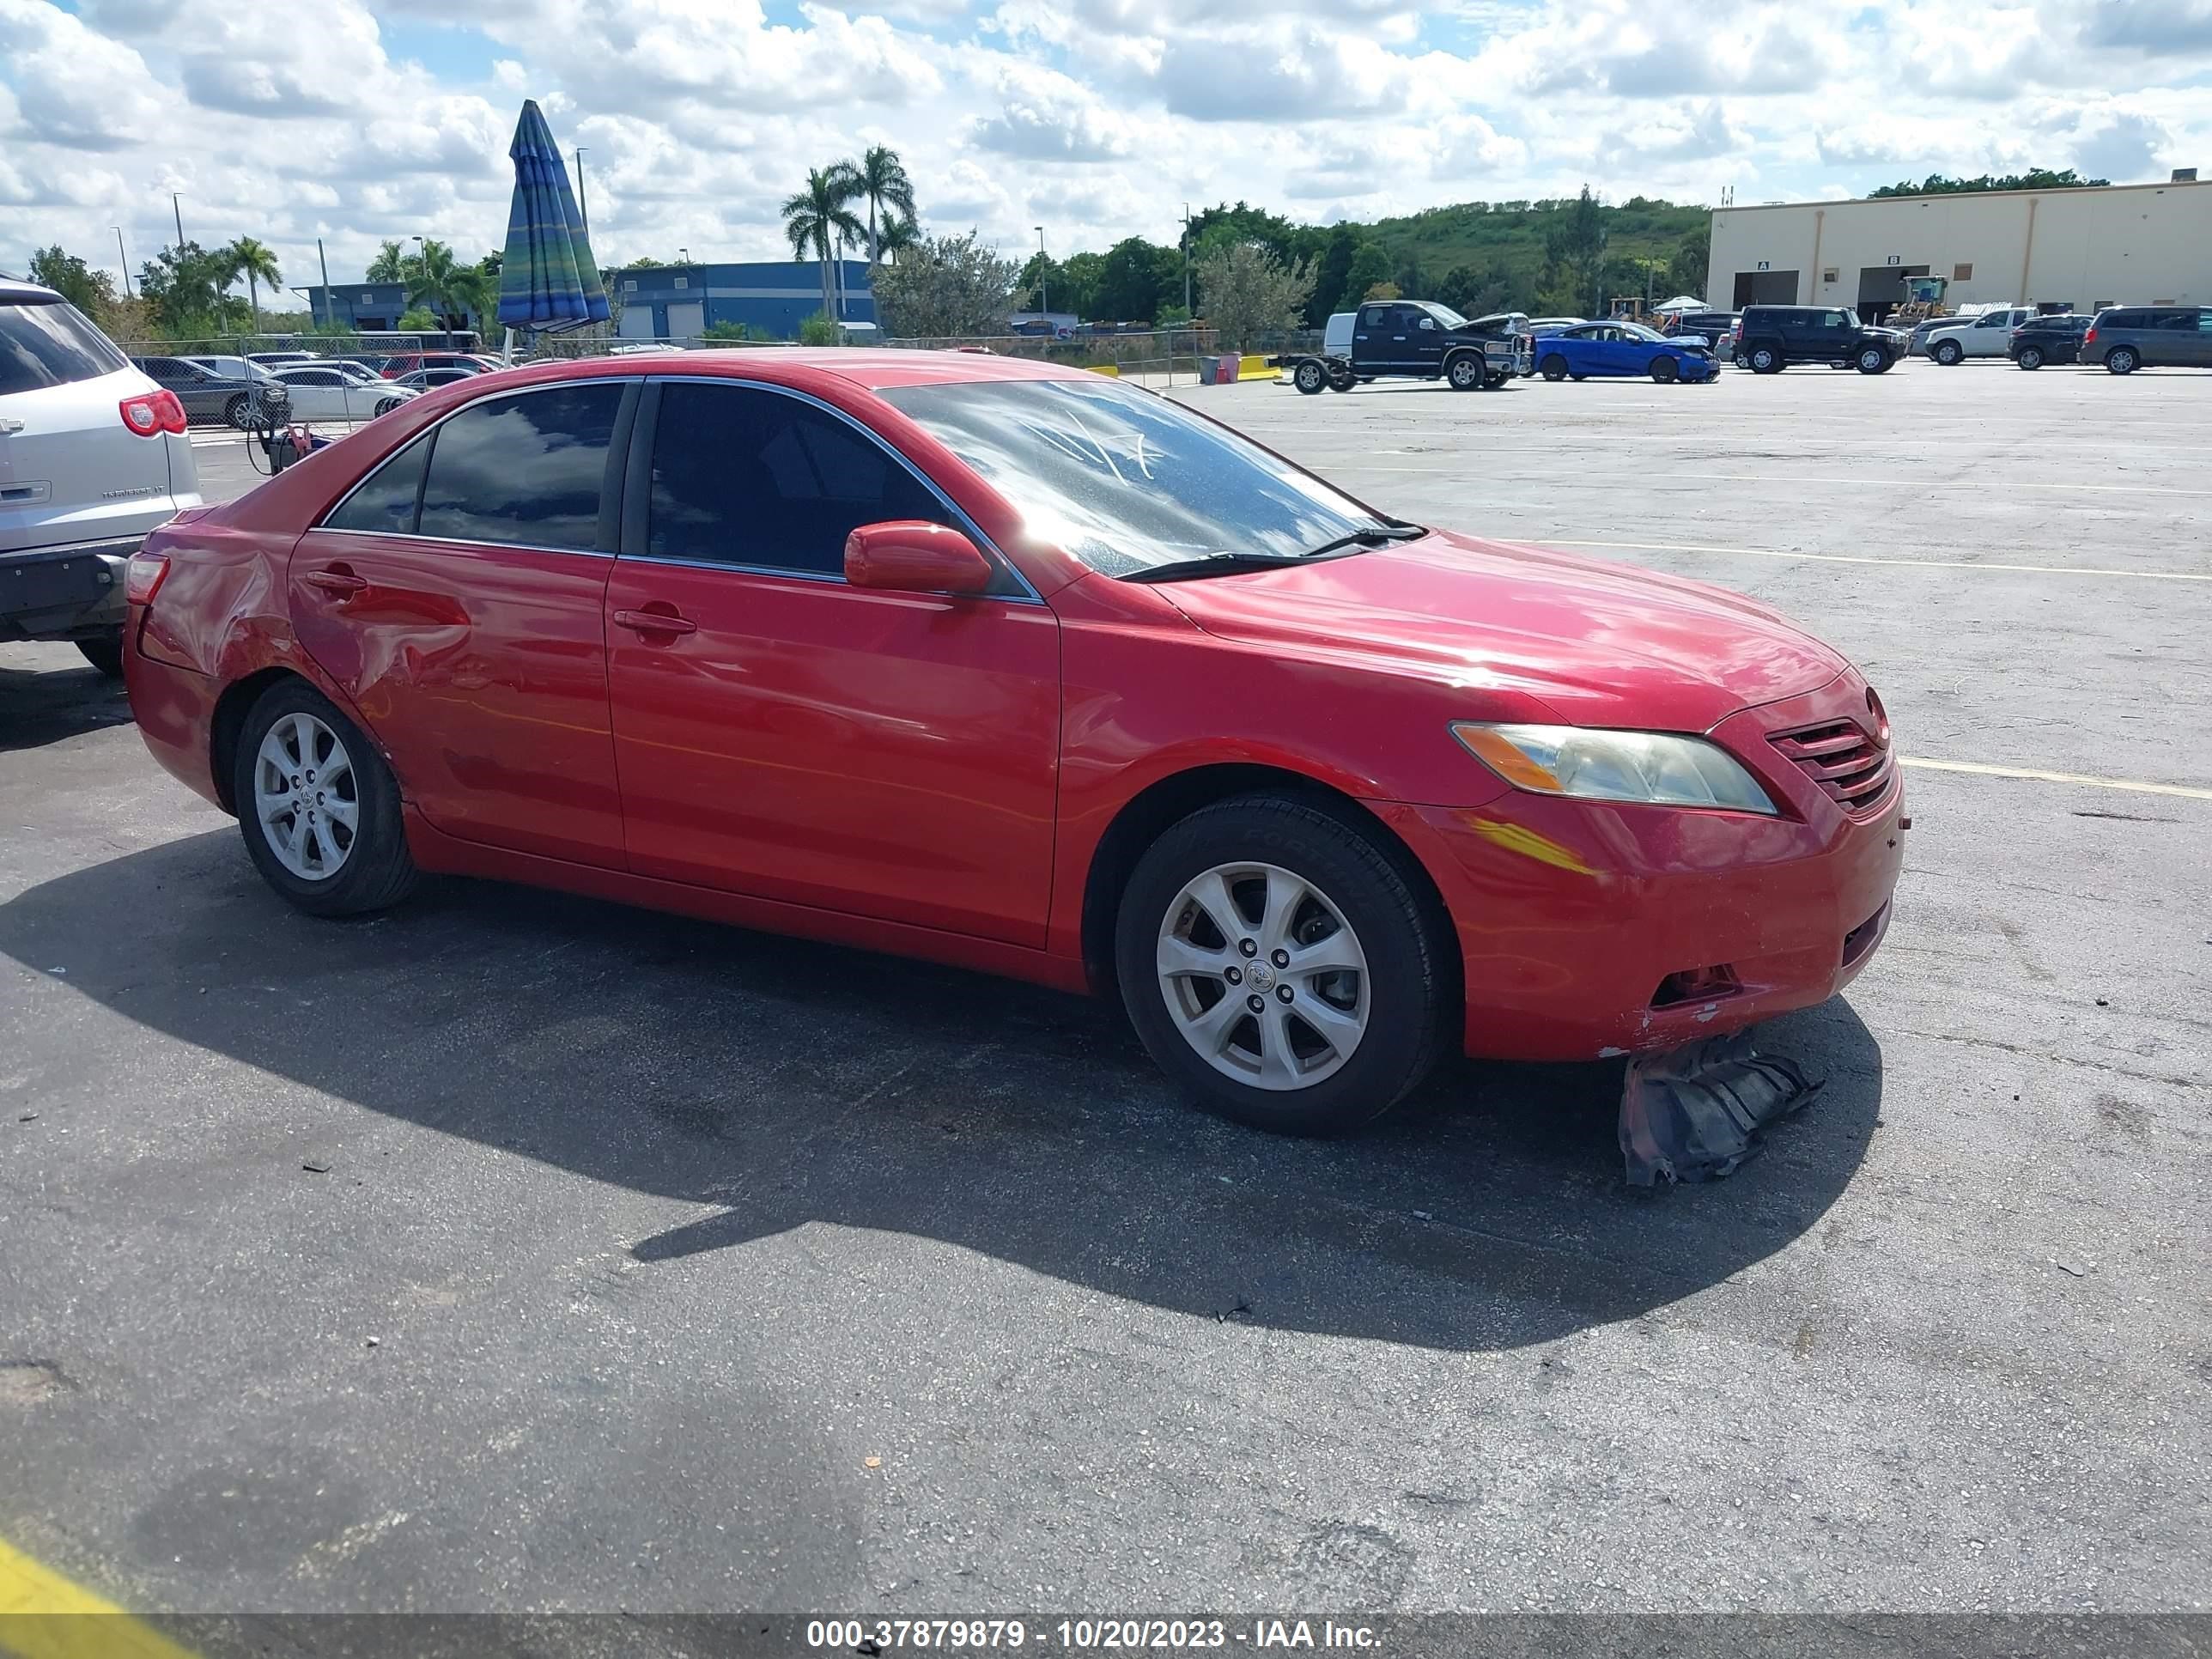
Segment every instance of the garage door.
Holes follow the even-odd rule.
[[[654,313],[650,303],[634,303],[626,306],[620,319],[617,332],[620,337],[629,339],[649,339],[653,337]]]
[[[704,333],[704,302],[671,303],[667,308],[669,335],[673,339],[683,340],[695,338]]]
[[[1735,276],[1733,305],[1736,310],[1751,304],[1793,304],[1797,302],[1799,271],[1794,270],[1739,272]]]

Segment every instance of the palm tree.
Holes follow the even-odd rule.
[[[265,279],[275,290],[282,288],[281,275],[273,251],[252,236],[241,236],[217,254],[222,264],[224,286],[242,276],[248,282],[253,331],[258,336],[260,331],[258,306],[258,283]]]
[[[841,235],[858,239],[866,231],[848,206],[860,194],[855,174],[849,164],[839,163],[827,168],[810,169],[806,187],[785,201],[781,209],[787,235],[797,259],[804,259],[811,251],[819,262],[825,318],[836,319],[836,309],[831,284],[832,246]]]
[[[461,265],[448,246],[435,240],[425,240],[419,253],[407,263],[406,283],[410,305],[427,305],[437,313],[451,328],[455,313],[465,307],[471,268]]]
[[[885,259],[918,247],[921,234],[918,223],[913,216],[902,218],[895,217],[888,219],[882,228],[878,244],[878,256]]]
[[[870,146],[857,164],[848,162],[841,165],[856,187],[855,197],[867,203],[867,243],[871,264],[879,262],[883,248],[878,229],[879,208],[886,227],[894,222],[900,213],[911,222],[916,212],[913,185],[896,152],[883,145]]]
[[[369,264],[365,273],[367,281],[373,283],[392,283],[404,280],[405,260],[402,243],[397,240],[386,240],[380,243],[379,254]]]
[[[464,320],[472,316],[480,338],[488,343],[497,311],[500,294],[500,276],[488,260],[474,266],[464,267],[450,285],[451,296],[464,313]]]

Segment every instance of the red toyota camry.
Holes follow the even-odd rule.
[[[1186,407],[1085,373],[975,355],[842,349],[618,357],[496,373],[423,396],[228,505],[183,514],[131,563],[128,685],[141,731],[161,763],[239,818],[250,857],[287,900],[324,916],[390,906],[427,870],[532,883],[1121,996],[1156,1060],[1207,1104],[1267,1128],[1318,1133],[1356,1126],[1407,1093],[1451,1043],[1479,1056],[1577,1060],[1670,1046],[1828,999],[1863,967],[1884,933],[1901,857],[1900,787],[1881,703],[1848,660],[1759,604],[1687,580],[1423,528],[1381,513]]]

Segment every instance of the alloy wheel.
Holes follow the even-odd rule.
[[[1167,909],[1158,933],[1156,959],[1159,984],[1170,1018],[1194,1049],[1218,1072],[1241,1083],[1278,1091],[1306,1088],[1334,1074],[1351,1058],[1366,1031],[1370,1013],[1365,953],[1340,907],[1312,883],[1286,869],[1267,863],[1216,865],[1188,882]]]
[[[255,810],[269,848],[287,871],[305,881],[320,882],[337,875],[353,850],[358,829],[360,802],[352,761],[335,732],[311,714],[297,712],[283,715],[270,727],[258,749],[254,771]]]

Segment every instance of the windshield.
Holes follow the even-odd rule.
[[[129,366],[127,359],[88,319],[66,301],[0,302],[0,394],[39,390],[100,377]]]
[[[1458,329],[1467,326],[1468,319],[1448,307],[1436,302],[1421,302],[1423,307],[1445,328]]]
[[[1632,322],[1625,322],[1620,324],[1625,337],[1640,341],[1662,341],[1667,337],[1647,326]]]
[[[1295,556],[1348,536],[1390,526],[1327,484],[1165,398],[1097,376],[1076,380],[1019,380],[894,387],[878,393],[961,458],[1022,513],[1027,529],[1105,574],[1121,576],[1179,562],[1229,555]]]

